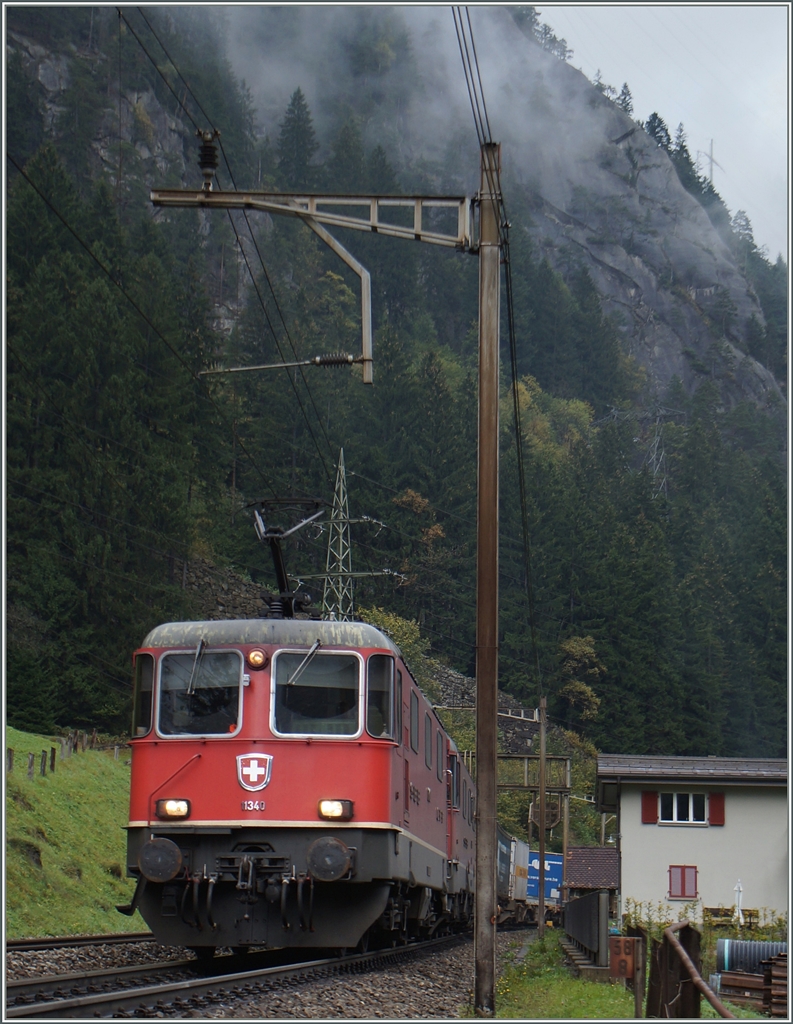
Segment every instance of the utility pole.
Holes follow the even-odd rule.
[[[543,939],[545,930],[545,868],[546,816],[546,696],[540,696],[540,733],[539,790],[539,822],[538,826],[539,836],[538,893],[538,937]]]
[[[498,571],[499,360],[500,268],[500,195],[498,189],[500,166],[500,145],[486,142],[481,148],[479,279],[479,365],[477,558],[476,697],[477,814],[475,921],[475,1009],[478,1016],[495,1015],[495,946],[497,897],[496,874],[497,857],[496,816],[497,772]]]

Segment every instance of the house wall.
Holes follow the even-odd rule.
[[[785,787],[677,786],[623,784],[621,796],[621,902],[623,913],[629,898],[639,902],[662,902],[680,906],[688,901],[668,898],[668,870],[671,865],[692,865],[698,867],[697,884],[700,907],[732,906],[736,901],[735,887],[739,879],[743,888],[741,907],[785,912],[788,900],[788,855],[787,792]],[[641,795],[643,790],[725,793],[725,824],[721,826],[685,824],[642,824]]]

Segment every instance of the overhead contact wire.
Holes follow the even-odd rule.
[[[234,191],[238,191],[236,181],[227,155],[220,134],[149,21],[140,8],[137,8],[151,33],[161,48],[199,110],[217,136],[219,145]],[[298,357],[296,347],[292,339],[248,217],[247,211],[243,210],[243,215],[252,242],[289,345],[296,360]],[[282,360],[286,360],[276,332],[257,284],[232,217],[231,211],[227,211],[237,242],[266,321]],[[289,379],[307,426],[328,479],[332,481],[332,475],[321,452],[292,375],[288,374]],[[300,373],[316,417],[329,451],[333,453],[333,448],[325,430],[304,371],[301,366]],[[170,85],[163,75],[139,38],[133,31],[135,37],[148,57],[170,89]],[[184,104],[172,90],[173,94],[198,131],[198,127]]]

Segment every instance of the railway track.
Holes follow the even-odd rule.
[[[151,932],[128,932],[120,933],[71,936],[10,939],[6,940],[6,949],[15,952],[40,951],[69,947],[89,945],[131,943],[153,941],[153,936]]]
[[[64,975],[21,979],[6,985],[7,1004],[5,1018],[22,1020],[100,1017],[118,1014],[133,1016],[137,1011],[150,1012],[152,1008],[180,1014],[199,1008],[207,997],[218,999],[230,994],[254,996],[304,978],[322,978],[344,973],[369,971],[461,940],[457,937],[446,937],[387,950],[272,965],[273,954],[267,952],[223,956],[207,961],[186,960]]]

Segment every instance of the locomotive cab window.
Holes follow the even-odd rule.
[[[274,685],[274,731],[283,735],[356,735],[360,729],[359,687],[360,663],[357,655],[337,653],[281,652],[275,656]]]
[[[195,652],[165,654],[161,662],[159,700],[158,731],[164,735],[189,735],[226,734],[236,732],[239,723],[243,659],[237,651],[205,652],[202,643]]]
[[[135,657],[135,674],[133,708],[133,724],[132,733],[133,737],[145,735],[150,731],[152,723],[152,706],[154,667],[154,659],[152,655],[141,653]]]
[[[375,654],[369,657],[367,669],[367,712],[366,725],[368,733],[373,737],[393,739],[394,735],[394,660],[391,656]]]

